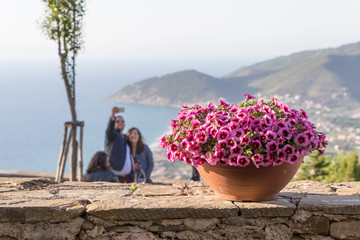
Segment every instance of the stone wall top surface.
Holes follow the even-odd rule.
[[[83,214],[99,218],[117,221],[128,220],[147,220],[170,219],[199,218],[212,218],[242,216],[247,217],[290,217],[298,210],[297,218],[301,219],[301,211],[318,211],[322,213],[360,215],[360,182],[355,182],[335,184],[327,184],[309,181],[290,182],[282,191],[278,199],[265,202],[233,202],[223,200],[215,196],[213,191],[203,182],[182,181],[178,180],[157,181],[152,185],[140,183],[135,191],[130,190],[131,184],[125,184],[101,182],[88,183],[84,182],[66,182],[59,184],[55,183],[49,178],[12,178],[0,177],[0,222],[39,222],[43,221],[54,222],[63,222],[75,219]]]

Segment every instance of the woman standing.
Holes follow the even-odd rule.
[[[154,163],[151,150],[147,145],[143,143],[142,138],[140,131],[136,128],[132,128],[128,130],[126,137],[127,137],[127,141],[130,147],[131,157],[133,164],[133,168],[135,175],[134,181],[139,182],[143,181],[147,183],[152,183],[150,176],[154,166]],[[144,173],[145,177],[141,175]]]

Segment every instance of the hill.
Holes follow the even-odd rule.
[[[217,99],[222,93],[219,89],[221,82],[217,78],[192,70],[187,70],[159,77],[150,78],[125,87],[109,98],[109,99],[122,102],[158,105],[176,106],[178,107],[185,103],[198,103],[205,104],[209,101],[216,101]]]
[[[296,96],[297,102],[311,101],[334,107],[342,108],[349,103],[353,106],[359,106],[360,98],[360,42],[334,48],[306,51],[280,57],[241,68],[220,78],[216,78],[193,70],[189,70],[147,79],[125,87],[108,99],[124,102],[158,105],[177,106],[196,103],[205,104],[210,101],[215,102],[220,98],[225,99],[233,104],[243,100],[242,93],[247,93],[269,97],[276,95],[281,96]]]

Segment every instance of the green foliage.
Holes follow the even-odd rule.
[[[331,183],[337,182],[360,181],[360,165],[359,156],[356,151],[351,151],[347,153],[342,151],[332,156],[328,155],[321,156],[318,152],[311,154],[309,161],[305,161],[302,165],[301,169],[297,175],[296,180],[310,180],[326,182]]]
[[[310,155],[310,159],[304,161],[298,174],[297,175],[296,180],[306,180],[321,181],[325,181],[326,176],[328,176],[329,172],[329,166],[331,161],[330,157],[325,155],[321,156],[319,152],[315,151],[314,153]]]
[[[343,152],[339,152],[332,161],[330,170],[329,175],[327,178],[327,182],[341,182],[356,181],[360,181],[360,165],[359,158],[358,154],[354,151],[352,151],[348,153]]]
[[[134,184],[133,183],[129,189],[131,191],[135,191],[138,187],[138,185]]]
[[[75,58],[81,48],[83,43],[82,38],[82,22],[85,11],[85,0],[42,0],[46,5],[45,15],[41,25],[42,30],[48,38],[57,42],[58,48],[58,54],[60,57],[62,70],[62,74],[68,93],[68,97],[72,98],[73,102],[75,99]]]

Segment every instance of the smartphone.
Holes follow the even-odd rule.
[[[126,109],[122,107],[118,107],[118,112],[124,112],[125,110]]]

